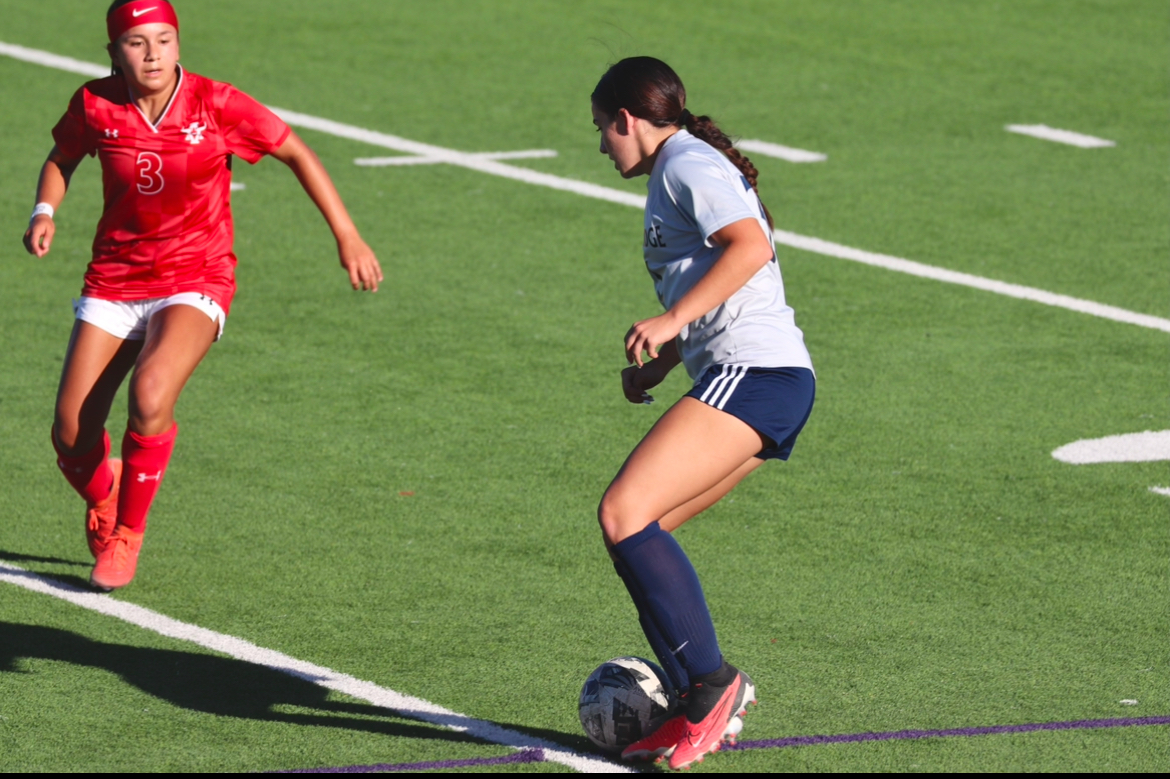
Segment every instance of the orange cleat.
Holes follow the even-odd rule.
[[[113,473],[113,486],[108,497],[97,504],[87,505],[86,522],[86,539],[91,553],[95,559],[104,551],[116,527],[119,487],[122,470],[122,459],[113,458],[108,461]]]
[[[108,541],[106,547],[98,557],[90,577],[90,583],[94,588],[107,592],[125,586],[133,580],[144,534],[131,531],[124,526],[118,525]]]
[[[755,702],[755,685],[746,674],[737,671],[735,679],[726,688],[714,707],[700,723],[693,723],[685,719],[683,734],[670,756],[669,766],[673,771],[686,769],[696,762],[702,762],[705,755],[719,750],[736,720],[745,714],[748,702]],[[738,735],[739,728],[731,736],[733,740]]]

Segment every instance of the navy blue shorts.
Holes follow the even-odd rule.
[[[714,365],[705,372],[687,395],[736,417],[756,430],[769,444],[756,456],[762,459],[788,459],[796,439],[810,415],[815,395],[815,378],[811,370],[798,367],[767,368],[729,365]]]

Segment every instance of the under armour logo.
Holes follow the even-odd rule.
[[[146,473],[139,473],[137,476],[137,481],[140,483],[144,483],[151,480],[155,481],[159,481],[161,479],[162,471],[158,471],[155,475],[149,475]]]
[[[114,138],[114,139],[118,138],[118,134],[119,134],[117,129],[105,129],[104,132],[106,138]]]
[[[186,135],[186,140],[193,145],[200,143],[203,138],[203,133],[206,129],[206,125],[199,124],[193,121],[189,126],[181,129]]]

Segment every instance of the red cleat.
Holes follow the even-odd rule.
[[[112,458],[108,461],[113,473],[113,486],[108,497],[99,503],[87,506],[86,521],[86,537],[88,546],[95,559],[104,551],[116,527],[119,487],[122,470],[122,459]]]
[[[726,688],[714,707],[700,723],[692,723],[684,717],[684,732],[671,754],[669,765],[672,770],[688,769],[692,764],[702,761],[705,755],[719,750],[736,720],[746,714],[746,704],[755,702],[755,685],[746,674],[737,671],[735,679]],[[732,740],[738,735],[739,729],[735,729]]]
[[[90,584],[97,589],[107,592],[124,586],[130,583],[134,577],[144,534],[131,531],[124,526],[117,526],[103,551],[98,557],[90,577]]]

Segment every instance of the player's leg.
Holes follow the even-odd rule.
[[[123,468],[119,492],[118,521],[110,547],[98,560],[91,577],[91,583],[104,590],[126,585],[133,577],[150,507],[161,483],[171,456],[177,431],[174,409],[182,389],[218,335],[218,324],[197,308],[185,305],[172,305],[151,314],[144,344],[135,364],[130,382],[129,421],[122,444]]]
[[[720,483],[688,502],[670,511],[659,520],[660,527],[667,532],[672,532],[686,522],[712,506],[724,497],[743,479],[767,461],[753,455],[742,465]]]
[[[105,425],[115,394],[133,364],[142,341],[125,340],[79,318],[75,323],[66,354],[56,401],[51,439],[57,454],[57,464],[65,478],[86,502],[86,537],[91,553],[96,557],[104,548],[116,524],[117,495],[120,461],[110,459],[110,442]]]
[[[711,690],[718,702],[720,691],[737,678],[735,670],[724,663],[698,578],[691,563],[673,537],[660,526],[659,519],[688,506],[710,505],[757,465],[751,462],[767,442],[745,422],[686,396],[660,419],[631,455],[607,491],[599,509],[599,519],[615,559],[615,565],[639,609],[648,640],[673,679],[680,667],[689,688],[687,712],[705,707]],[[671,728],[631,747],[625,757],[644,757],[672,750],[671,737],[685,728],[685,722],[673,721]],[[718,726],[720,738],[738,711]]]

